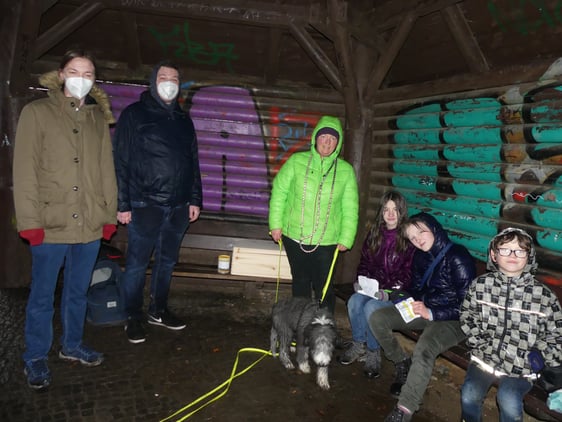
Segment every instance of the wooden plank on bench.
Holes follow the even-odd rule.
[[[244,238],[240,237],[229,237],[213,235],[193,234],[187,233],[182,240],[181,247],[197,249],[215,250],[232,251],[234,247],[241,245],[247,246],[251,246],[255,248],[261,248],[266,249],[276,244],[272,240]]]
[[[178,263],[175,267],[172,275],[176,277],[194,278],[195,279],[224,280],[265,283],[266,282],[273,283],[277,282],[277,278],[270,278],[250,276],[243,275],[223,274],[218,273],[217,267],[213,266],[192,264]],[[289,279],[280,278],[278,283],[289,284],[293,281]],[[147,274],[151,274],[151,268],[147,268]]]

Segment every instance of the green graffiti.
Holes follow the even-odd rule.
[[[229,73],[233,73],[231,61],[239,59],[237,55],[233,53],[234,45],[230,43],[221,43],[207,42],[207,46],[201,43],[196,42],[190,39],[189,34],[189,25],[186,21],[182,26],[178,25],[174,25],[169,33],[161,33],[154,28],[149,28],[150,33],[154,36],[163,48],[166,56],[172,55],[177,59],[186,60],[193,63],[199,64],[218,65],[223,59]]]
[[[545,26],[552,28],[562,23],[562,15],[561,11],[562,5],[562,0],[558,0],[555,6],[547,5],[545,0],[510,0],[504,10],[500,10],[494,1],[490,0],[487,5],[489,11],[499,28],[503,32],[507,32],[511,29],[525,36],[539,29],[540,27]],[[533,10],[533,17],[529,16],[529,10]],[[527,10],[524,9],[527,5]]]

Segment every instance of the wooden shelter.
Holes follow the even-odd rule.
[[[508,0],[245,0],[182,1],[178,0],[23,0],[19,2],[0,0],[3,47],[0,58],[2,147],[0,151],[0,241],[6,246],[0,260],[0,286],[18,286],[28,282],[30,262],[26,246],[17,235],[14,219],[11,174],[14,135],[18,114],[25,103],[43,94],[37,82],[37,75],[57,68],[61,57],[70,46],[83,46],[96,54],[99,83],[109,92],[116,115],[145,88],[151,68],[163,58],[175,59],[182,68],[182,100],[194,119],[200,144],[205,199],[203,218],[189,229],[191,234],[221,238],[268,239],[266,220],[270,185],[278,169],[292,152],[306,149],[315,123],[322,114],[338,115],[345,124],[344,157],[355,167],[360,187],[360,227],[355,248],[340,259],[336,283],[353,280],[365,229],[383,192],[394,187],[407,196],[411,212],[426,210],[438,217],[456,241],[465,245],[477,259],[485,259],[487,242],[500,229],[510,225],[526,229],[535,237],[542,279],[562,290],[562,217],[562,120],[561,49],[557,36],[562,30],[562,17],[558,0],[515,2]],[[126,231],[121,227],[116,242],[126,243]]]

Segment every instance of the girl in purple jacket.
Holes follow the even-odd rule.
[[[395,191],[389,191],[382,196],[379,209],[373,225],[368,233],[362,248],[361,258],[356,275],[378,280],[379,288],[374,297],[368,296],[358,288],[358,283],[354,283],[356,291],[350,298],[347,304],[348,313],[352,331],[352,342],[339,360],[341,364],[348,365],[357,360],[365,362],[364,373],[369,378],[377,378],[380,374],[380,346],[370,330],[368,323],[370,314],[380,308],[394,305],[391,299],[399,296],[409,287],[411,275],[410,270],[412,259],[415,249],[411,243],[399,235],[402,223],[407,217],[407,207],[405,198],[399,193]]]

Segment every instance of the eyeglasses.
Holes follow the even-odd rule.
[[[519,258],[523,258],[527,257],[529,251],[525,250],[515,250],[507,248],[498,248],[497,251],[500,256],[507,257],[514,253],[515,257]]]

